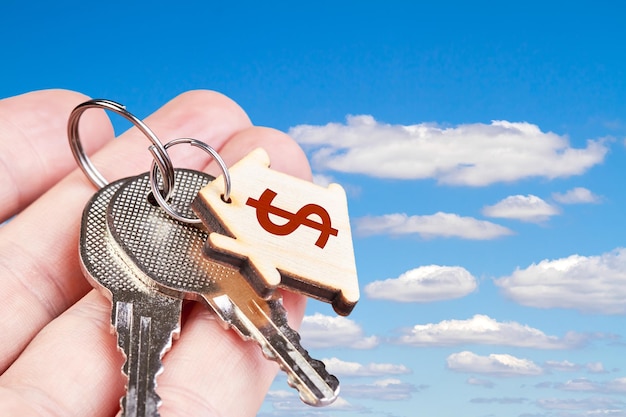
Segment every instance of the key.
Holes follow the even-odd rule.
[[[123,261],[123,254],[112,240],[108,231],[106,218],[108,205],[115,192],[123,185],[125,180],[120,180],[101,189],[92,198],[84,210],[80,235],[80,253],[81,265],[87,278],[93,286],[101,291],[112,303],[111,321],[112,329],[117,335],[118,346],[126,358],[121,372],[127,377],[126,394],[120,401],[121,417],[159,417],[158,408],[161,402],[160,398],[156,392],[156,379],[158,374],[162,372],[162,357],[171,347],[172,339],[178,336],[180,330],[181,300],[163,294],[154,288],[146,285],[138,276],[141,272],[133,265]]]
[[[203,255],[203,247],[207,237],[206,229],[174,220],[163,210],[145,197],[150,194],[149,176],[144,175],[127,182],[117,191],[108,208],[108,226],[111,234],[124,252],[129,254],[139,268],[162,290],[174,295],[204,302],[216,313],[224,328],[233,328],[245,340],[252,340],[259,344],[266,358],[277,362],[282,370],[287,373],[289,385],[297,389],[303,402],[317,406],[331,404],[339,393],[339,380],[327,372],[323,363],[310,357],[308,353],[300,344],[300,335],[288,326],[285,309],[277,292],[268,299],[261,298],[238,270],[212,261]],[[185,216],[193,216],[190,205],[200,189],[213,178],[199,172],[187,170],[175,170],[176,190],[170,203],[173,208]]]

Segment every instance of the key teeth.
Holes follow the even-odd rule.
[[[123,370],[127,363],[128,358],[123,349],[118,345],[117,350],[123,354],[124,358],[124,364],[121,370],[121,374],[125,380],[125,390],[126,394],[120,398],[120,403],[121,417],[127,416],[133,416],[137,414],[136,410],[130,410],[127,406],[127,397],[136,395],[135,390],[131,388],[129,390],[130,380],[129,373]],[[144,406],[147,409],[152,409],[156,411],[153,417],[160,417],[158,410],[162,404],[162,399],[156,391],[158,387],[158,377],[165,371],[162,362],[163,355],[170,349],[168,347],[160,356],[158,360],[159,370],[154,376],[154,391],[152,397],[148,397]]]
[[[292,375],[286,372],[288,376],[287,381],[289,385],[299,391],[300,399],[305,403],[312,406],[320,407],[332,404],[338,397],[340,389],[339,380],[333,375],[328,373],[325,365],[322,361],[312,358],[307,351],[301,344],[301,335],[289,326],[286,319],[286,311],[281,303],[277,302],[272,309],[272,320],[274,323],[293,345],[296,349],[306,360],[319,376],[324,376],[323,380],[333,391],[333,396],[320,398],[313,396],[309,397],[303,392],[299,390],[299,384],[293,379]],[[263,349],[266,358],[276,360],[272,352],[267,352]],[[287,367],[279,363],[280,369],[287,372]]]
[[[158,377],[164,370],[162,359],[171,348],[174,340],[180,332],[180,322],[171,327],[171,332],[155,334],[152,327],[156,324],[153,317],[143,315],[141,309],[135,309],[135,303],[117,301],[113,303],[115,307],[112,311],[112,322],[117,334],[117,348],[122,354],[125,360],[120,373],[125,377],[125,388],[126,394],[120,400],[121,416],[149,415],[155,417],[160,417],[158,410],[162,403],[160,395],[156,392]],[[137,385],[131,384],[131,371],[138,382],[145,377],[152,378],[148,386],[145,386],[146,392],[138,392]],[[178,312],[180,302],[166,304],[171,309]],[[132,346],[147,347],[148,351],[138,351],[128,350]],[[144,363],[141,359],[148,352],[159,353],[148,357],[148,361]],[[160,348],[159,350],[153,349],[155,347]]]
[[[298,389],[298,385],[296,381],[294,381],[293,377],[288,374],[287,381],[289,386],[299,391],[299,397],[301,401],[310,406],[321,407],[327,406],[335,402],[339,395],[340,389],[339,380],[334,375],[328,374],[328,378],[324,380],[329,386],[333,388],[333,396],[320,398],[313,396],[306,396],[303,392]],[[324,364],[320,361],[314,359],[310,359],[321,364],[321,368],[325,370]],[[318,372],[319,368],[317,363],[312,365]],[[280,366],[281,370],[285,371],[284,366]]]
[[[158,378],[164,371],[162,360],[164,355],[170,350],[172,344],[172,340],[171,338],[169,344],[159,356],[157,362],[159,369],[154,375],[154,391],[151,397],[146,398],[146,402],[144,406],[146,410],[153,409],[154,411],[153,417],[160,417],[158,411],[163,402],[161,396],[155,391],[158,387]],[[129,390],[130,381],[130,377],[128,373],[123,370],[128,362],[128,357],[122,348],[118,345],[117,350],[123,354],[124,358],[124,364],[121,370],[121,374],[125,379],[125,392],[128,393],[120,398],[120,403],[121,417],[138,415],[136,410],[130,410],[127,406],[127,396],[136,396],[135,390],[131,388]]]
[[[301,338],[300,334],[290,327],[286,319],[286,311],[278,298],[266,301],[271,313],[267,317],[269,328],[273,328],[285,338],[292,347],[286,346],[281,346],[283,352],[296,351],[315,372],[332,393],[331,395],[326,394],[316,387],[320,395],[311,394],[307,395],[302,383],[295,380],[288,365],[283,362],[274,351],[276,348],[262,343],[258,344],[265,358],[277,362],[281,370],[286,373],[289,386],[298,390],[301,400],[308,405],[319,407],[329,405],[335,401],[339,393],[339,382],[337,378],[327,372],[323,362],[310,357],[308,351],[304,349],[300,343]],[[253,341],[256,339],[247,331],[242,331],[248,327],[239,315],[241,313],[238,307],[233,304],[228,296],[220,296],[212,300],[216,305],[216,311],[220,312],[223,322],[227,328],[233,328],[245,341]],[[259,312],[265,311],[264,315],[268,311],[259,308]]]

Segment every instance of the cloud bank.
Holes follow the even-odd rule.
[[[348,116],[345,124],[331,123],[322,126],[300,125],[290,129],[289,134],[312,153],[312,161],[315,169],[356,173],[382,178],[407,179],[434,179],[443,184],[474,186],[483,186],[500,182],[510,182],[531,177],[541,177],[551,179],[579,175],[603,161],[608,149],[602,140],[588,140],[585,148],[574,148],[570,146],[568,138],[549,132],[542,132],[537,125],[521,122],[493,121],[489,124],[478,123],[444,127],[425,123],[410,125],[392,125],[379,122],[369,115]]]

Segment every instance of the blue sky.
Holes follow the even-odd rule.
[[[318,182],[340,182],[348,194],[362,298],[351,316],[339,319],[328,305],[311,300],[302,330],[303,345],[342,380],[342,396],[335,406],[316,410],[301,405],[281,374],[258,416],[530,417],[626,416],[626,362],[624,358],[626,297],[626,229],[622,214],[626,206],[622,183],[626,161],[626,37],[623,25],[625,7],[617,2],[400,2],[208,2],[53,2],[37,4],[8,0],[0,8],[1,61],[0,98],[40,88],[67,88],[122,102],[142,118],[185,89],[207,88],[225,93],[240,103],[255,123],[288,131],[308,151]]]

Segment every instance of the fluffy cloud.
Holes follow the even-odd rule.
[[[343,361],[337,358],[322,359],[329,373],[339,376],[350,377],[358,377],[381,376],[407,374],[411,373],[410,369],[404,365],[385,363],[370,363],[365,365],[355,362],[349,362]]]
[[[577,371],[583,368],[580,364],[573,363],[569,361],[565,360],[563,361],[546,361],[543,366],[547,369],[561,372],[572,371]]]
[[[302,338],[302,345],[312,348],[347,347],[358,349],[369,349],[378,345],[379,341],[376,336],[365,336],[361,327],[353,321],[344,317],[338,316],[327,316],[316,312],[313,316],[304,316],[304,318],[299,332]]]
[[[569,380],[563,383],[553,383],[548,385],[548,387],[564,391],[577,392],[583,392],[607,394],[626,394],[626,378],[623,377],[610,380],[602,381],[593,381],[586,378],[578,378]]]
[[[397,379],[390,378],[375,381],[370,384],[344,385],[342,388],[342,395],[351,398],[361,398],[391,401],[398,401],[410,399],[412,394],[427,388],[427,386],[415,386],[414,384],[403,382]]]
[[[482,211],[484,215],[491,217],[513,219],[536,223],[545,221],[551,217],[560,213],[559,209],[549,204],[537,196],[531,195],[525,196],[521,195],[510,196],[491,206],[484,207]]]
[[[544,260],[537,264],[533,264],[525,269],[518,269],[509,276],[495,280],[496,284],[507,297],[523,305],[541,308],[569,308],[587,312],[610,314],[626,314],[626,249],[620,248],[609,253],[588,257],[576,255],[554,260]]]
[[[291,128],[288,133],[312,152],[312,162],[316,169],[358,173],[384,178],[415,179],[433,178],[444,184],[483,186],[498,182],[509,182],[530,177],[544,177],[550,179],[581,174],[593,166],[602,162],[608,150],[602,141],[588,140],[586,148],[571,148],[567,137],[548,132],[542,132],[538,126],[527,123],[514,123],[506,121],[494,121],[489,124],[465,124],[454,127],[441,127],[433,124],[391,125],[377,122],[371,115],[347,116],[346,124],[332,123],[322,126],[302,125]]]
[[[378,216],[369,216],[360,218],[355,221],[355,232],[361,236],[378,235],[418,235],[424,238],[430,238],[443,237],[447,238],[454,237],[465,239],[480,240],[494,239],[503,236],[509,235],[513,233],[510,229],[490,222],[469,217],[463,217],[456,214],[439,212],[432,215],[416,215],[410,216],[403,213],[397,213]]]
[[[552,198],[556,201],[562,204],[575,204],[596,203],[600,202],[600,197],[594,194],[590,190],[581,187],[577,187],[568,191],[564,193],[553,193]]]
[[[547,361],[543,364],[545,368],[550,370],[562,372],[573,371],[579,371],[583,369],[586,369],[588,373],[601,374],[607,372],[601,362],[590,362],[586,364],[577,364],[566,360],[564,361]]]
[[[476,280],[468,271],[461,267],[456,267],[431,265],[417,268],[406,272],[396,278],[373,282],[365,286],[364,291],[369,298],[390,300],[402,302],[426,302],[451,299],[463,297],[474,291],[477,286]]]
[[[533,376],[542,374],[543,370],[533,362],[527,359],[522,359],[506,354],[491,354],[488,356],[481,356],[468,351],[452,354],[447,359],[447,368],[457,372],[487,374],[487,375],[508,377],[513,376]]]
[[[600,362],[591,362],[586,364],[586,368],[589,373],[595,373],[599,374],[608,372],[609,371],[605,370],[604,365]]]
[[[485,315],[475,315],[469,320],[446,320],[436,324],[416,325],[397,340],[400,343],[415,346],[451,346],[465,344],[479,344],[509,346],[543,349],[565,349],[579,346],[587,342],[587,336],[570,332],[563,338],[547,335],[540,330],[514,322],[499,322]]]
[[[334,182],[334,178],[330,176],[321,174],[315,174],[313,177],[313,182],[318,185],[325,187],[328,187],[328,185]]]
[[[493,382],[488,380],[476,378],[475,377],[471,377],[466,381],[468,385],[481,386],[485,388],[489,388],[490,389],[494,387],[495,385]]]

